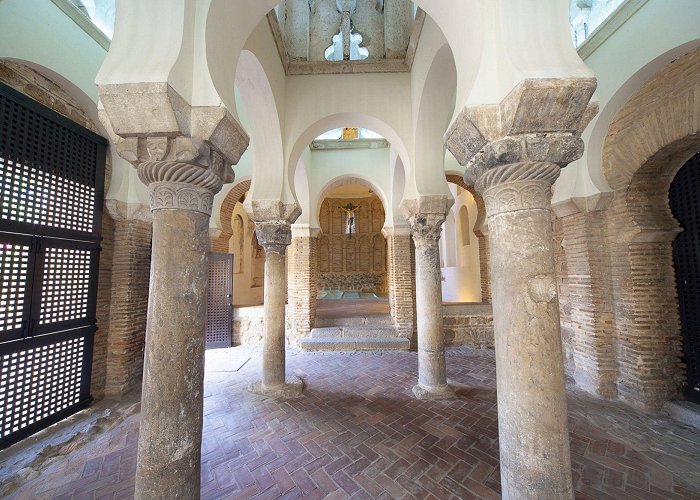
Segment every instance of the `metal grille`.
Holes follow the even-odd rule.
[[[85,250],[66,248],[48,248],[44,255],[43,280],[42,287],[44,291],[41,304],[40,321],[41,325],[71,320],[82,319],[87,317],[88,297],[90,278],[90,252]]]
[[[0,341],[4,340],[2,334],[19,330],[23,327],[23,323],[26,318],[24,314],[27,298],[29,270],[29,244],[2,242],[0,246],[0,262],[2,277],[2,287],[0,291]]]
[[[207,348],[231,347],[232,306],[231,308],[232,290],[233,254],[210,254],[208,279],[209,287],[207,309],[207,323],[205,336]]]
[[[53,227],[89,233],[93,232],[95,188],[25,165],[0,157],[0,178],[2,182],[0,188],[1,218],[8,221]]]
[[[0,272],[0,370],[0,447],[4,447],[65,417],[89,404],[93,338],[96,327],[95,315],[106,141],[100,137],[5,86],[0,84]]]
[[[700,198],[700,153],[698,153],[683,166],[672,182],[669,199],[672,212],[683,228],[683,232],[678,235],[673,244],[674,263],[679,301],[679,308],[683,341],[683,361],[686,365],[687,379],[687,397],[700,404]]]

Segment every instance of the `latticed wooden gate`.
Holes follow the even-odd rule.
[[[231,303],[232,295],[233,254],[210,253],[209,262],[209,284],[206,331],[206,348],[214,348],[231,347],[232,309]]]
[[[674,263],[679,301],[679,308],[683,341],[683,361],[686,365],[687,381],[686,395],[690,400],[700,403],[700,152],[684,165],[673,180],[670,191],[670,206],[674,215],[684,229],[676,238],[673,244]]]
[[[0,444],[3,448],[85,407],[91,400],[90,387],[95,316],[105,157],[108,141],[0,83]]]

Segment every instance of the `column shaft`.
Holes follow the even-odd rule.
[[[200,498],[200,466],[203,396],[204,336],[207,290],[208,215],[194,211],[175,209],[171,210],[157,210],[154,215],[150,290],[145,351],[142,402],[137,464],[135,497],[139,499]]]
[[[498,403],[502,493],[504,499],[573,499],[563,362],[552,238],[550,201],[552,180],[525,180],[496,185],[485,190],[491,252]]]
[[[420,399],[449,399],[455,397],[454,390],[447,384],[443,324],[442,295],[442,280],[439,249],[439,241],[446,215],[454,200],[444,195],[425,195],[413,200],[403,200],[401,206],[410,228],[415,245],[416,293],[415,299],[416,309],[416,324],[418,343],[418,383],[413,389],[414,395]]]
[[[285,304],[287,293],[287,280],[285,264],[285,247],[281,246],[281,250],[277,247],[266,247],[264,293],[264,324],[263,375],[262,379],[263,387],[275,387],[284,385],[285,381]]]
[[[303,389],[303,382],[299,377],[293,376],[286,378],[285,373],[285,342],[287,285],[286,250],[291,242],[291,229],[290,222],[285,219],[256,220],[256,234],[259,242],[265,249],[264,329],[262,379],[248,386],[251,392],[279,398],[294,398],[300,396]]]
[[[442,304],[441,273],[438,240],[414,237],[416,244],[416,298],[418,341],[419,385],[422,389],[432,392],[439,392],[447,389],[444,343]]]

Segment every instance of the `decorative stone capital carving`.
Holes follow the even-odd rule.
[[[527,163],[517,163],[483,171],[475,182],[475,187],[483,196],[488,217],[501,213],[523,210],[540,209],[551,209],[552,185],[559,175],[560,169],[555,163],[529,162]]]
[[[560,168],[581,157],[584,149],[583,140],[578,136],[570,134],[555,133],[553,134],[526,134],[518,136],[506,137],[488,143],[467,162],[464,177],[465,182],[476,186],[477,180],[483,176],[487,171],[514,164],[541,163],[551,164]]]
[[[544,137],[554,134],[561,137],[572,136],[579,136],[597,110],[597,104],[588,105],[596,86],[596,80],[589,78],[571,78],[567,79],[530,79],[522,81],[498,104],[464,107],[445,135],[446,146],[461,165],[466,165],[468,161],[492,142],[517,136]],[[560,160],[555,159],[557,153],[549,155],[547,146],[537,139],[526,148],[528,157],[533,161],[551,161],[555,163],[571,162],[564,157]],[[495,160],[503,163],[506,155],[511,154],[511,147],[507,145],[500,145],[493,148],[491,152]],[[511,163],[519,160],[511,160],[506,163]],[[547,158],[540,159],[543,155]]]
[[[151,210],[171,209],[188,210],[211,215],[214,195],[222,188],[222,179],[211,170],[187,163],[176,163],[165,161],[141,162],[138,168],[139,177],[149,188]]]
[[[150,83],[99,85],[99,118],[106,128],[119,155],[137,167],[146,162],[156,162],[187,163],[200,168],[209,170],[224,183],[232,182],[235,177],[231,166],[237,163],[248,145],[249,139],[242,127],[223,106],[192,106],[170,86],[163,82]]]
[[[255,222],[257,240],[265,249],[266,253],[272,252],[277,254],[284,255],[287,246],[291,244],[292,233],[290,223],[285,220],[273,220],[269,221]]]
[[[416,247],[419,248],[427,246],[437,246],[445,219],[448,211],[454,202],[452,198],[445,195],[433,195],[431,196],[420,196],[416,199],[408,200],[404,200],[401,204],[401,210],[410,228]]]

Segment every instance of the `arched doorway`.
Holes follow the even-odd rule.
[[[320,272],[319,289],[319,300],[386,299],[388,292],[387,288],[386,241],[381,232],[385,218],[385,211],[380,199],[371,187],[353,178],[347,178],[330,189],[321,203],[319,213],[320,233],[319,240],[318,267]],[[388,300],[386,306],[388,313]]]
[[[700,222],[700,201],[697,196],[700,191],[700,152],[683,165],[672,181],[669,196],[669,203],[672,213],[684,230],[673,240],[673,260],[675,269],[683,347],[682,361],[686,367],[687,383],[685,387],[685,395],[690,400],[700,404],[700,314]]]

